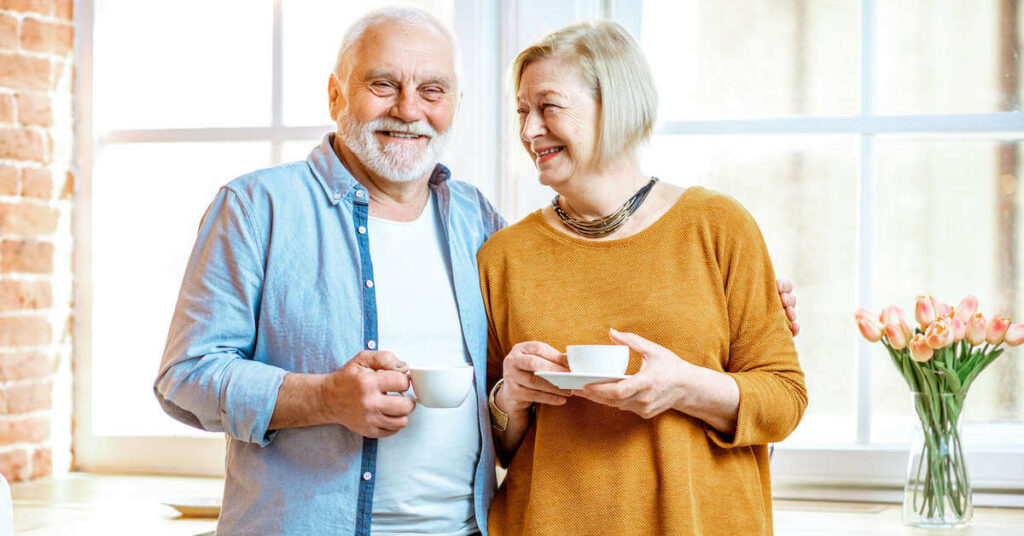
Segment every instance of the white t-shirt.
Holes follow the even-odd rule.
[[[376,535],[430,534],[460,536],[477,531],[473,505],[473,480],[480,449],[477,400],[472,391],[459,408],[435,409],[418,405],[409,417],[408,426],[394,435],[378,441],[371,532]],[[369,240],[378,312],[378,349],[390,351],[413,368],[421,366],[444,367],[464,366],[471,363],[463,338],[451,279],[446,240],[432,193],[421,215],[414,222],[395,222],[370,217],[368,222]]]

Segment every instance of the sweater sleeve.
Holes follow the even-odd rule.
[[[711,441],[724,448],[739,447],[781,441],[795,429],[806,409],[807,395],[804,376],[799,364],[788,320],[778,297],[773,267],[761,232],[751,215],[736,201],[723,195],[717,209],[717,236],[715,240],[726,300],[730,340],[726,370],[738,384],[740,401],[736,428],[732,438],[706,426]]]

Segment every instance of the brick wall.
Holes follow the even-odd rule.
[[[72,177],[71,65],[73,41],[72,0],[0,0],[0,472],[11,481],[50,475],[54,459],[67,459],[63,452],[54,453],[55,445],[64,450],[63,442],[54,443],[54,431],[70,427],[69,415],[54,413],[55,383],[61,390],[58,371],[67,369],[70,356],[71,237],[70,224]]]

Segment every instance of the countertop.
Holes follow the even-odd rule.
[[[211,533],[216,527],[216,520],[186,518],[162,503],[185,497],[220,497],[224,480],[216,478],[107,475],[72,473],[67,476],[13,484],[14,530],[17,535],[95,535],[131,534],[192,536]],[[1024,536],[1024,509],[1004,508],[976,508],[972,525],[964,530],[948,531],[914,529],[902,526],[900,505],[891,504],[776,500],[774,506],[775,536],[891,536],[918,536],[942,534],[960,536]]]

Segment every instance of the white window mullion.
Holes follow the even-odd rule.
[[[857,302],[866,306],[871,305],[872,291],[874,223],[876,218],[876,170],[875,133],[865,132],[860,135],[859,192],[859,205],[857,229],[858,242],[857,249],[858,268],[856,274]],[[876,58],[875,23],[875,11],[874,0],[863,0],[861,5],[860,114],[866,123],[874,114]],[[872,392],[872,359],[874,348],[865,340],[858,338],[857,430],[856,444],[865,445],[871,444]]]
[[[272,92],[271,96],[272,116],[272,128],[276,130],[283,127],[283,72],[282,65],[283,51],[282,4],[283,0],[274,0],[273,4],[272,45]],[[271,143],[271,165],[278,165],[282,159],[282,140],[274,139]]]

